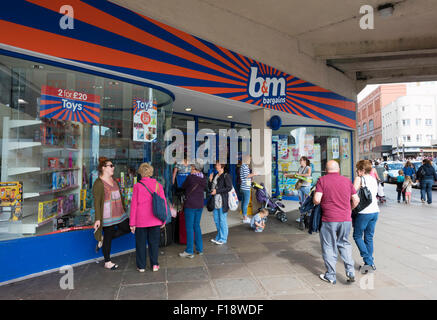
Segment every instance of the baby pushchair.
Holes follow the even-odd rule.
[[[285,210],[284,212],[285,205],[277,199],[270,196],[266,190],[263,183],[259,184],[255,182],[252,182],[252,186],[256,191],[256,197],[257,201],[261,203],[263,207],[269,211],[269,214],[272,214],[276,216],[276,218],[282,222],[287,222],[287,216]]]
[[[386,202],[385,194],[384,193],[384,183],[380,181],[378,181],[378,189],[376,198],[378,199],[378,204],[385,204]]]

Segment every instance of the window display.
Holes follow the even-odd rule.
[[[302,156],[306,156],[310,160],[312,172],[312,186],[316,183],[319,177],[326,174],[326,163],[330,160],[335,160],[339,162],[341,170],[341,174],[352,179],[352,169],[350,149],[350,132],[344,130],[324,127],[283,127],[275,132],[274,130],[272,135],[273,147],[272,152],[273,160],[272,191],[274,194],[286,196],[297,196],[297,191],[295,187],[298,180],[294,178],[283,176],[287,173],[296,173],[300,168],[299,160]]]
[[[1,151],[0,214],[0,240],[30,235],[36,235],[90,227],[94,220],[92,186],[97,177],[97,160],[101,155],[110,158],[116,167],[114,176],[119,183],[128,205],[131,198],[133,185],[136,181],[136,170],[141,163],[148,162],[154,166],[156,178],[165,186],[165,171],[170,172],[163,160],[164,134],[171,124],[172,106],[173,99],[170,94],[153,88],[91,75],[5,56],[0,56],[0,133],[2,141]],[[140,116],[134,123],[134,116],[137,111]],[[142,136],[138,129],[141,122],[143,132]]]

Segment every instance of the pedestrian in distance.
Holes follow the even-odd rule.
[[[217,172],[214,176],[211,172],[209,179],[208,188],[211,192],[211,194],[214,198],[214,206],[213,215],[217,230],[217,236],[211,240],[214,244],[221,245],[227,243],[228,231],[227,214],[229,210],[229,205],[228,200],[229,196],[228,194],[233,188],[231,176],[224,171],[225,167],[224,164],[217,162],[215,166]]]
[[[432,187],[435,181],[437,181],[437,175],[436,171],[432,165],[432,163],[429,159],[425,159],[422,166],[418,169],[417,174],[416,182],[420,181],[421,193],[421,200],[423,204],[425,201],[429,204],[433,203],[432,202]]]
[[[257,214],[252,217],[250,224],[251,228],[256,232],[263,232],[265,228],[265,224],[267,219],[268,214],[269,216],[269,212],[267,209],[263,208],[257,213]]]
[[[242,223],[250,223],[251,221],[247,216],[248,205],[249,205],[251,194],[251,186],[252,178],[256,175],[250,172],[250,167],[251,159],[250,155],[244,155],[242,163],[240,170],[240,175],[241,185],[240,189],[242,196],[242,202],[241,206],[242,214]]]
[[[403,187],[402,187],[405,180],[405,178],[403,170],[399,170],[398,172],[397,183],[397,189],[396,187],[397,195],[397,200],[399,204],[400,202],[401,196],[402,194],[402,200],[405,204],[405,192],[403,191]]]
[[[125,203],[117,183],[113,178],[115,166],[113,165],[112,161],[104,157],[100,157],[98,167],[99,177],[95,182],[92,189],[94,198],[95,216],[94,230],[95,237],[98,242],[96,252],[101,246],[105,263],[104,267],[107,269],[116,270],[119,265],[112,263],[110,256],[112,240],[130,232],[129,223],[129,218],[126,212]]]
[[[153,212],[152,193],[156,192],[161,198],[165,199],[164,189],[162,185],[152,178],[154,171],[154,167],[147,163],[142,163],[139,168],[138,171],[142,178],[138,183],[134,185],[131,203],[130,222],[131,233],[135,234],[136,246],[136,263],[138,272],[145,272],[147,256],[147,248],[146,244],[148,244],[148,249],[150,261],[150,266],[154,272],[159,271],[159,263],[158,258],[159,254],[160,234],[160,229],[165,227],[165,223],[156,217]],[[165,201],[167,207],[167,199]]]
[[[353,222],[353,237],[362,257],[364,261],[364,265],[360,269],[362,273],[365,273],[376,270],[373,255],[374,249],[373,240],[376,224],[380,210],[379,210],[377,198],[378,186],[376,179],[370,175],[372,168],[371,163],[367,160],[361,160],[356,164],[357,174],[354,183],[354,187],[357,192],[361,186],[366,186],[371,193],[372,201],[369,206],[359,212]]]
[[[197,254],[202,255],[203,251],[202,233],[200,225],[204,204],[204,193],[207,183],[206,179],[202,173],[203,165],[199,162],[195,162],[197,163],[191,166],[191,173],[183,183],[182,188],[185,192],[184,213],[187,238],[187,246],[184,252],[178,254],[183,258],[194,258],[194,245],[195,245]]]
[[[412,187],[414,184],[411,177],[410,176],[406,176],[403,185],[403,192],[405,192],[406,203],[409,204],[411,203]]]
[[[320,177],[317,183],[313,200],[314,205],[320,205],[322,210],[322,225],[320,231],[320,238],[324,263],[327,271],[319,276],[321,280],[334,284],[336,283],[336,275],[337,253],[338,251],[344,263],[346,273],[347,281],[351,282],[355,281],[354,261],[352,257],[352,245],[349,240],[349,236],[352,228],[352,223],[351,212],[358,204],[360,200],[352,183],[349,179],[340,175],[340,170],[338,162],[331,160],[326,164],[327,175]]]
[[[409,176],[412,180],[413,179],[416,172],[414,165],[408,160],[405,165],[403,169],[403,170],[405,177]]]

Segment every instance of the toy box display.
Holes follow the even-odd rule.
[[[34,134],[34,141],[40,142],[44,145],[49,145],[68,148],[78,148],[78,137],[80,134],[80,128],[78,124],[74,124],[67,122],[53,119],[41,118],[42,123],[40,127],[40,130],[36,130]]]
[[[0,221],[5,221],[9,220],[13,221],[17,221],[21,220],[22,216],[23,189],[23,183],[20,181],[15,181],[11,182],[0,182]]]
[[[71,194],[56,198],[51,200],[39,202],[38,217],[38,223],[42,223],[47,221],[51,219],[56,216],[60,217],[60,216],[69,214],[75,212],[78,208],[77,204],[78,196],[77,194]]]
[[[51,219],[51,218],[55,217],[58,213],[58,199],[55,199],[47,201],[39,202],[38,217],[38,223],[41,223]]]
[[[52,190],[56,190],[65,188],[77,185],[77,179],[75,173],[76,172],[70,171],[62,172],[53,172],[52,175]]]
[[[71,214],[63,216],[58,218],[53,221],[53,230],[59,232],[70,231],[84,229],[84,227],[89,227],[93,225],[95,219],[94,214],[95,214],[93,209],[91,209],[79,214]]]

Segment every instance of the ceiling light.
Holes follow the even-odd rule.
[[[41,65],[36,64],[31,66],[33,67],[31,68],[36,69],[41,69],[45,68]]]
[[[388,4],[384,4],[377,7],[378,13],[380,16],[385,17],[389,17],[393,15],[394,9],[394,5],[391,3],[386,3]]]
[[[186,106],[185,111],[190,112],[192,111],[192,108],[188,107],[187,108]]]
[[[118,82],[114,81],[109,81],[108,84],[114,86],[120,84]]]
[[[21,104],[28,104],[28,102],[22,99],[18,99],[18,103]]]
[[[228,115],[227,117],[228,119],[232,119],[234,117],[232,115]]]

